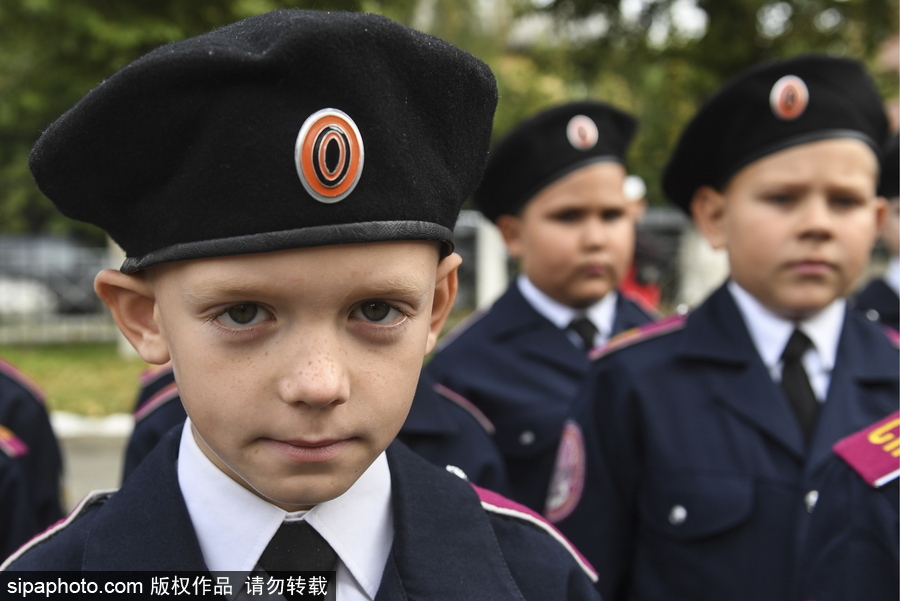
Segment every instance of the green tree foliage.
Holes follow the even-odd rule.
[[[116,69],[160,44],[194,35],[247,16],[283,7],[375,11],[458,44],[490,63],[497,76],[501,96],[495,123],[495,137],[503,134],[519,120],[551,104],[588,97],[607,101],[636,115],[642,124],[631,157],[632,170],[646,178],[652,202],[659,202],[658,174],[681,128],[701,100],[737,71],[760,60],[816,50],[867,60],[887,99],[897,97],[897,73],[882,70],[873,59],[884,41],[897,32],[898,0],[545,0],[3,0],[0,9],[0,231],[63,231],[100,241],[100,233],[61,217],[35,187],[27,167],[28,152],[43,128]]]

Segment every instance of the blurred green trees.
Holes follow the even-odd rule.
[[[898,0],[471,0],[3,0],[0,7],[0,231],[57,231],[103,241],[98,232],[61,217],[35,187],[27,167],[28,152],[43,128],[116,69],[159,44],[190,36],[250,15],[284,7],[375,11],[458,44],[489,63],[498,77],[501,96],[495,123],[495,136],[500,136],[520,119],[554,103],[588,97],[606,101],[638,116],[641,124],[631,155],[631,169],[647,181],[651,202],[662,202],[657,177],[681,128],[701,100],[735,72],[757,61],[809,51],[826,52],[865,60],[888,101],[898,98],[897,65],[887,66],[877,56],[887,40],[898,33]]]

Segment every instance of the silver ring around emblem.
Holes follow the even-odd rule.
[[[326,108],[315,112],[307,118],[300,129],[296,140],[294,152],[294,163],[301,182],[308,193],[317,201],[329,204],[339,202],[348,196],[356,186],[362,173],[365,153],[362,137],[354,121],[345,112],[332,108]]]

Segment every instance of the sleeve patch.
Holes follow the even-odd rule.
[[[597,582],[598,578],[597,572],[568,539],[540,515],[528,508],[491,491],[472,484],[481,501],[482,507],[489,512],[514,518],[534,525],[547,533],[566,549],[580,567],[593,582]]]
[[[581,429],[576,422],[569,420],[564,425],[549,488],[545,512],[548,520],[552,523],[557,523],[568,517],[579,503],[585,482],[586,458],[583,435]]]
[[[21,457],[29,453],[29,448],[26,443],[16,436],[13,432],[3,425],[0,425],[0,450],[11,458]]]
[[[900,476],[900,410],[876,423],[837,442],[833,447],[834,452],[850,465],[871,487],[878,488]]]

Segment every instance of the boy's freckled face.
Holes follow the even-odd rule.
[[[626,197],[624,193],[625,168],[616,162],[602,162],[581,168],[550,184],[529,201],[519,216],[502,216],[498,222],[511,255],[520,260],[521,269],[539,289],[559,302],[575,308],[590,306],[618,286],[632,261],[634,252],[636,207]]]
[[[874,194],[878,170],[876,156],[863,142],[846,139],[835,139],[799,145],[767,156],[750,164],[735,175],[724,190],[721,219],[713,245],[728,249],[732,278],[771,310],[789,319],[803,319],[816,313],[838,298],[848,294],[864,271],[884,213],[884,204]]]
[[[391,242],[357,245],[341,245],[166,264],[154,279],[158,320],[170,352],[185,407],[193,423],[199,446],[215,464],[238,482],[286,510],[294,510],[331,499],[345,492],[394,438],[408,414],[428,342],[437,266],[435,245],[423,242]]]

